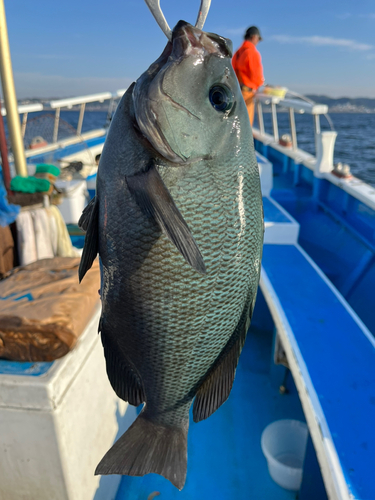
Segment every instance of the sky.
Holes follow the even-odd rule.
[[[161,53],[166,43],[166,38],[156,23],[143,0],[4,0],[17,98],[45,98],[77,96],[126,88],[131,82],[136,80]],[[241,45],[246,28],[252,25],[259,26],[263,40],[258,46],[262,58],[266,83],[283,86],[298,93],[325,95],[332,97],[375,97],[375,0],[285,0],[279,1],[213,0],[204,29],[232,39],[235,49]],[[171,28],[181,19],[195,24],[201,0],[161,0],[160,5]]]

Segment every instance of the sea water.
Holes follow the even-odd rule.
[[[339,162],[349,164],[352,174],[375,187],[375,113],[331,113],[329,117],[337,134],[334,153],[334,163]],[[314,120],[313,116],[308,114],[295,114],[298,147],[314,155],[315,155]],[[278,113],[278,118],[279,136],[286,133],[290,134],[289,113]],[[269,113],[264,113],[264,123],[266,132],[272,135],[272,115]],[[332,130],[330,125],[325,116],[320,116],[321,131]],[[254,127],[258,127],[257,118],[255,115]]]
[[[329,116],[334,129],[338,134],[335,145],[334,162],[340,162],[349,164],[352,174],[375,187],[375,114],[355,113],[334,113]],[[28,115],[30,119],[26,128],[25,145],[33,137],[40,135],[44,137],[48,143],[52,141],[54,118],[54,113],[39,112]],[[310,153],[315,155],[314,120],[312,115],[295,113],[298,147]],[[78,111],[67,111],[61,110],[59,140],[75,133],[79,115]],[[107,111],[85,111],[82,132],[103,127],[109,124]],[[281,111],[278,115],[279,136],[286,133],[290,133],[289,114]],[[272,117],[270,113],[264,112],[264,123],[266,132],[272,135]],[[320,116],[321,131],[332,129],[325,116]],[[253,126],[258,127],[256,115]]]

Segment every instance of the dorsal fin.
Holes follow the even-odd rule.
[[[79,281],[81,282],[86,273],[91,267],[98,253],[99,247],[99,234],[98,230],[99,208],[99,203],[96,197],[95,197],[84,210],[78,224],[83,230],[86,230],[85,242],[79,268]]]

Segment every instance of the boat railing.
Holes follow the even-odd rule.
[[[295,162],[299,163],[303,162],[309,169],[313,170],[316,177],[320,177],[326,173],[330,173],[334,167],[334,149],[337,133],[334,131],[332,123],[328,115],[328,106],[323,104],[317,104],[309,100],[286,98],[274,95],[263,93],[258,93],[255,97],[259,126],[259,130],[253,129],[254,136],[264,143],[269,144],[280,151],[287,157],[291,157]],[[298,148],[297,133],[295,119],[295,113],[302,114],[306,113],[312,116],[313,120],[315,139],[315,156]],[[279,137],[278,116],[278,110],[288,111],[289,115],[290,133],[290,137]],[[273,135],[265,133],[263,114],[263,106],[270,106],[272,117],[272,123]],[[321,131],[320,116],[325,116],[330,126],[331,130],[327,131]]]
[[[263,93],[259,93],[255,95],[260,135],[265,136],[265,131],[263,115],[263,105],[271,106],[272,121],[273,137],[275,142],[279,143],[279,132],[277,110],[282,108],[288,110],[291,136],[292,150],[297,151],[298,147],[297,134],[295,120],[295,113],[301,114],[306,113],[313,115],[314,123],[315,143],[317,146],[317,137],[321,134],[320,119],[320,115],[326,115],[328,112],[328,105],[318,104],[297,99],[284,98]]]
[[[21,126],[22,138],[25,138],[26,127],[28,122],[29,113],[34,113],[42,111],[55,110],[54,126],[52,143],[56,143],[58,136],[61,109],[65,108],[70,109],[74,107],[79,107],[79,113],[78,124],[76,130],[76,135],[79,136],[82,132],[82,127],[86,106],[86,104],[95,102],[102,103],[106,101],[109,101],[107,117],[111,117],[116,105],[116,101],[122,97],[126,89],[123,89],[113,92],[105,92],[77,97],[60,99],[42,103],[43,102],[38,103],[22,104],[18,105],[18,112],[21,117]],[[1,106],[1,112],[2,116],[6,116],[7,112],[4,106]]]
[[[334,165],[334,150],[337,134],[334,130],[328,115],[328,105],[318,104],[300,99],[288,98],[258,92],[255,97],[255,105],[257,110],[259,129],[253,128],[254,139],[262,144],[259,152],[272,162],[272,152],[270,158],[268,146],[282,154],[285,172],[291,164],[290,159],[296,167],[294,171],[295,184],[298,180],[301,175],[301,166],[305,167],[313,173],[314,178],[327,180],[346,192],[375,211],[375,192],[372,186],[352,175],[349,166],[340,164]],[[298,148],[297,136],[295,120],[295,113],[301,114],[306,113],[312,115],[315,135],[315,155]],[[282,109],[288,111],[291,136],[289,144],[285,144],[279,137],[278,118],[278,112]],[[271,106],[273,135],[265,131],[263,116],[263,106]],[[321,115],[325,115],[331,127],[330,131],[321,131],[320,120]],[[349,172],[341,171],[338,166],[347,167]]]
[[[43,104],[41,103],[36,103],[32,104],[20,105],[18,107],[18,111],[19,115],[22,115],[22,121],[21,126],[22,136],[24,139],[28,115],[29,113],[42,111],[43,109]],[[1,109],[1,114],[2,116],[6,116],[7,112],[4,106],[2,106]]]
[[[124,93],[126,89],[122,89],[113,93],[109,92],[106,92],[95,94],[78,97],[55,100],[50,101],[49,104],[50,108],[55,110],[55,118],[53,136],[53,142],[57,142],[60,114],[62,108],[72,109],[75,106],[79,106],[80,110],[76,132],[77,135],[81,135],[86,104],[97,102],[102,103],[105,101],[109,101],[107,117],[111,115],[114,109],[116,100],[120,98]]]

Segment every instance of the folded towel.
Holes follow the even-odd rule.
[[[37,257],[38,260],[52,258],[55,256],[51,239],[51,234],[49,217],[45,208],[40,208],[38,209],[30,210],[30,213],[33,220]]]
[[[50,215],[50,217],[54,218],[57,229],[57,247],[55,255],[61,257],[77,257],[79,254],[73,246],[65,223],[61,213],[57,206],[52,205],[47,209]]]
[[[37,250],[36,246],[34,229],[33,220],[31,215],[29,211],[24,211],[19,214],[16,221],[17,235],[18,249],[19,259],[20,265],[26,265],[36,261],[38,257],[37,256]]]

